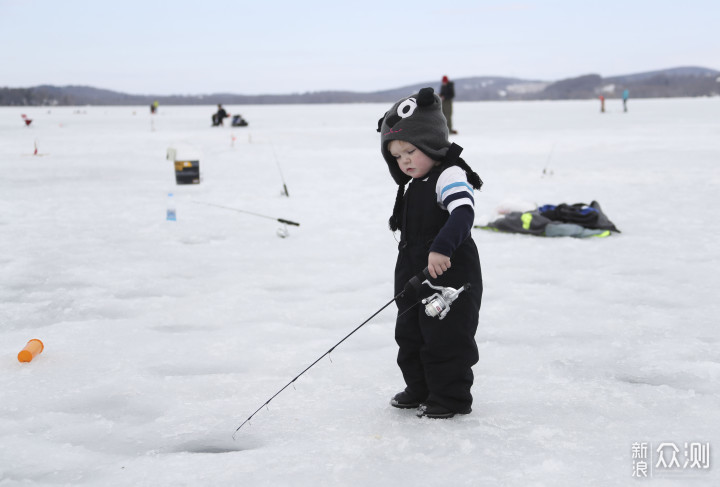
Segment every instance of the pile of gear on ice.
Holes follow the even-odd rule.
[[[604,213],[597,201],[593,201],[588,205],[584,203],[568,204],[562,203],[558,205],[547,204],[530,211],[512,211],[491,222],[475,228],[504,232],[526,234],[537,236],[554,237],[568,236],[577,238],[610,236],[612,232],[621,233]]]

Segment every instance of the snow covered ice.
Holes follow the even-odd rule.
[[[455,103],[455,122],[464,157],[486,182],[476,197],[476,224],[486,223],[507,205],[597,201],[623,233],[602,239],[547,239],[474,230],[483,267],[485,289],[477,339],[481,356],[475,370],[473,414],[446,421],[421,419],[388,403],[404,385],[395,361],[394,306],[384,311],[277,397],[232,439],[233,431],[268,398],[392,297],[392,278],[397,244],[386,225],[397,190],[380,155],[376,123],[390,104],[225,107],[249,120],[249,127],[209,127],[214,107],[163,107],[152,117],[146,107],[0,108],[0,486],[29,485],[173,486],[178,485],[498,485],[521,486],[634,485],[717,485],[720,438],[720,354],[717,199],[720,189],[720,99],[633,100],[626,115],[619,101],[607,100],[607,113],[600,115],[597,101]],[[632,445],[641,441],[653,447],[665,442],[684,443],[711,443],[710,468],[657,472],[646,479],[633,479]],[[201,185],[175,186],[173,164],[165,158],[168,147],[184,148],[200,156]],[[201,204],[215,204],[299,222],[284,239],[277,237],[280,222]],[[17,354],[32,337],[43,341],[46,349],[30,363],[18,363]],[[165,221],[167,192],[175,193],[177,222]],[[281,170],[291,197],[282,195]],[[26,128],[21,113],[34,120]]]

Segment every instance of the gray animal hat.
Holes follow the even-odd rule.
[[[397,102],[378,122],[378,131],[381,135],[381,152],[387,164],[392,177],[398,185],[398,189],[392,215],[389,220],[389,228],[394,231],[401,229],[404,186],[412,178],[402,172],[397,162],[388,150],[388,143],[393,140],[401,140],[411,143],[433,160],[448,166],[456,165],[464,170],[472,187],[479,190],[483,183],[479,176],[459,156],[463,149],[448,140],[449,132],[446,119],[441,110],[441,99],[434,92],[433,87],[422,88],[418,93]]]
[[[381,152],[387,164],[393,178],[398,185],[405,185],[411,178],[401,171],[394,157],[390,153],[387,146],[391,140],[401,140],[411,143],[432,159],[436,161],[445,161],[449,148],[454,145],[453,156],[457,157],[463,149],[448,140],[449,132],[446,119],[441,110],[441,99],[434,92],[433,88],[429,87],[421,89],[418,93],[414,94],[395,103],[391,109],[378,121],[378,131],[381,135]]]

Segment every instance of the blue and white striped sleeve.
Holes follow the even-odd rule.
[[[473,189],[468,182],[465,172],[458,166],[451,166],[442,172],[437,182],[436,191],[438,202],[442,208],[448,210],[451,214],[457,208],[464,205],[469,205],[474,211],[474,193]]]
[[[439,253],[446,256],[451,257],[455,251],[470,235],[474,219],[474,191],[467,181],[466,173],[458,166],[452,166],[441,173],[436,188],[438,204],[444,209],[448,210],[450,215],[447,221],[431,244],[430,251]]]

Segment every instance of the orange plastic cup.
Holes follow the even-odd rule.
[[[21,362],[31,362],[33,358],[40,354],[43,350],[44,346],[41,340],[37,339],[31,339],[24,348],[18,355],[18,360]]]

